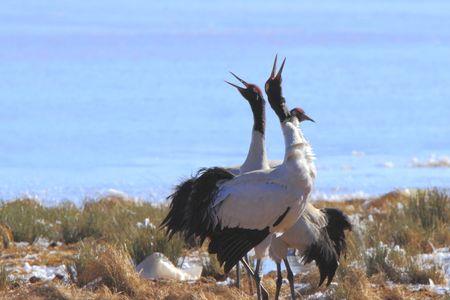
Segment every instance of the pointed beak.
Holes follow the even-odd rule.
[[[249,85],[247,82],[240,78],[232,72],[230,71],[231,74],[246,87],[250,86]]]
[[[281,76],[285,63],[286,59],[285,57],[280,68],[275,78],[279,80],[281,80]]]
[[[277,67],[277,56],[276,54],[272,70],[270,77],[272,79],[276,79],[281,80],[281,76],[285,63],[286,59],[285,57],[280,68],[278,72],[278,73],[275,74]]]
[[[311,118],[305,114],[303,114],[304,121],[305,120],[307,120],[315,123],[315,121]]]
[[[243,91],[244,93],[245,89],[241,87],[229,82],[225,80],[225,82],[234,87],[238,89],[238,91],[242,93]]]
[[[248,100],[247,97],[246,93],[248,88],[249,88],[250,84],[247,83],[247,82],[240,78],[232,72],[230,71],[231,74],[246,87],[244,88],[239,86],[225,80],[225,82],[238,89],[242,96]]]
[[[272,70],[270,77],[270,78],[274,78],[275,76],[277,61],[277,54],[276,54]]]

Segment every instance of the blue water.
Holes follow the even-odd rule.
[[[251,117],[249,107],[236,92],[222,81],[231,79],[228,70],[262,86],[268,76],[275,53],[288,57],[283,82],[285,95],[290,106],[301,106],[317,123],[304,124],[303,128],[317,155],[318,175],[315,194],[328,195],[360,193],[379,194],[395,188],[409,187],[450,186],[450,168],[414,168],[411,159],[427,160],[430,156],[445,157],[450,155],[450,1],[305,1],[293,3],[286,1],[234,3],[230,1],[206,2],[191,1],[153,2],[145,0],[127,1],[24,1],[8,0],[3,2],[0,15],[0,199],[9,199],[22,194],[36,195],[49,203],[65,199],[79,199],[112,189],[153,200],[161,200],[178,180],[204,166],[239,164],[244,160],[250,139]],[[279,125],[272,112],[268,111],[267,143],[270,159],[282,159],[284,149]]]

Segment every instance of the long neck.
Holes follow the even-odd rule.
[[[240,169],[240,173],[243,173],[256,170],[269,168],[266,150],[265,145],[265,111],[264,102],[260,105],[256,106],[252,106],[253,118],[254,122],[252,132],[252,136],[250,145],[246,160],[245,160]]]
[[[281,124],[282,129],[284,137],[285,145],[285,156],[284,161],[286,162],[289,158],[293,157],[303,156],[309,160],[314,159],[314,155],[310,146],[299,127],[298,118],[294,117],[289,119]]]
[[[290,118],[290,113],[287,107],[284,97],[280,95],[276,95],[268,92],[268,96],[269,102],[273,110],[276,114],[282,124],[285,121]],[[280,93],[281,95],[281,91],[280,89]]]
[[[252,135],[251,143],[249,149],[246,160],[242,165],[240,169],[240,173],[244,173],[256,170],[265,169],[269,167],[265,146],[265,137],[261,132],[253,130]]]
[[[263,138],[264,138],[265,130],[265,103],[264,101],[260,103],[251,104],[251,106],[253,117],[253,131],[256,131],[261,133]]]
[[[305,139],[301,130],[298,126],[298,122],[296,118],[292,118],[291,120],[288,120],[282,123],[281,124],[282,132],[283,132],[286,150],[287,150],[292,147],[297,145],[306,143],[306,139]]]

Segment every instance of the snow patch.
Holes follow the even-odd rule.
[[[33,277],[37,278],[43,281],[50,281],[57,277],[61,278],[65,283],[68,283],[70,278],[65,265],[56,266],[34,265],[31,266],[28,262],[25,262],[23,267],[19,267],[14,269],[20,274],[11,274],[14,279],[24,281],[29,281]]]
[[[417,256],[418,259],[421,264],[426,267],[433,264],[437,265],[441,267],[448,286],[450,289],[450,248],[446,247],[442,248],[434,249],[432,253],[426,254],[421,254]]]
[[[215,283],[219,286],[229,286],[234,285],[235,282],[236,281],[228,277],[223,281],[218,281]]]
[[[343,201],[351,199],[358,199],[369,198],[369,194],[366,193],[362,191],[359,191],[354,193],[338,194],[331,194],[320,192],[314,192],[312,196],[312,200],[316,200],[335,201]]]

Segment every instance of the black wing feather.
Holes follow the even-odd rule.
[[[268,236],[270,232],[268,227],[262,230],[245,229],[243,228],[236,227],[232,228],[216,229],[210,237],[211,241],[207,250],[212,254],[217,254],[217,257],[221,265],[224,265],[224,269],[227,274],[243,256],[260,243]]]

